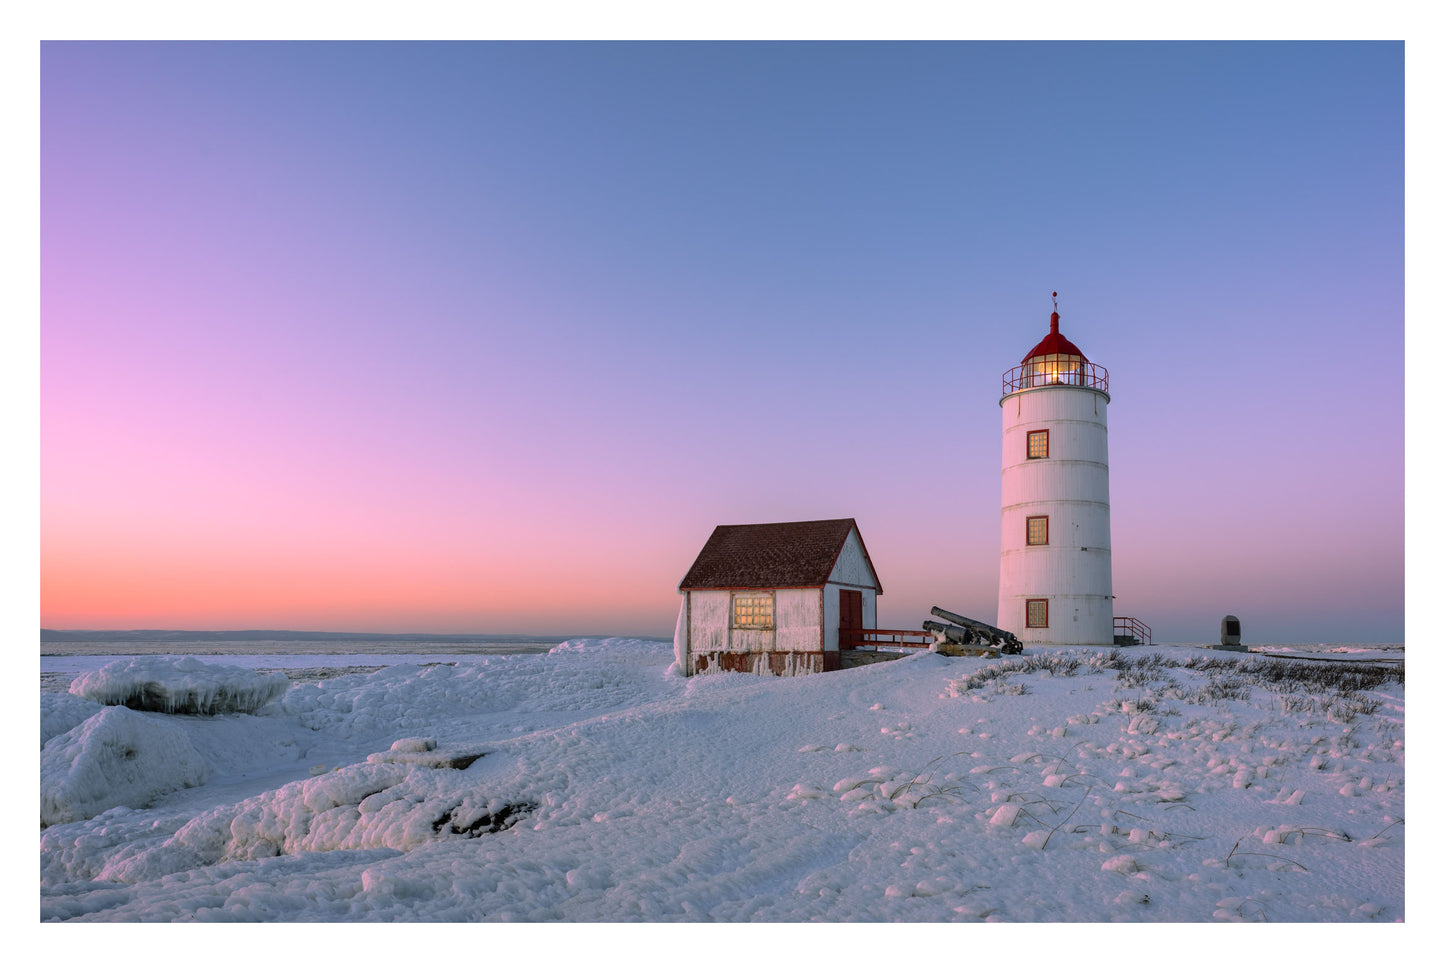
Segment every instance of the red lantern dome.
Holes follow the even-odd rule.
[[[1026,363],[1035,358],[1052,355],[1067,356],[1075,356],[1077,360],[1084,361],[1088,360],[1080,349],[1060,333],[1059,326],[1060,315],[1056,310],[1051,314],[1050,323],[1050,332],[1021,360]]]

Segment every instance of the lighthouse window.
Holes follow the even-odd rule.
[[[1028,599],[1026,603],[1026,628],[1048,628],[1048,599]]]
[[[1049,525],[1048,516],[1027,516],[1026,545],[1049,545]]]
[[[1031,431],[1027,432],[1027,459],[1045,459],[1049,457],[1049,429]]]
[[[738,594],[733,597],[733,628],[741,629],[770,630],[774,628],[774,617],[773,594],[769,593],[760,593]]]

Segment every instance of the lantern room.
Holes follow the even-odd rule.
[[[1091,363],[1079,348],[1061,334],[1059,327],[1060,318],[1056,299],[1050,321],[1050,332],[1025,355],[1021,364],[1003,375],[1003,395],[1029,388],[1062,385],[1093,388],[1104,392],[1108,390],[1108,369]]]

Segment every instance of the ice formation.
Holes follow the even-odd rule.
[[[42,748],[52,737],[68,732],[103,709],[96,702],[65,693],[41,693],[41,726],[40,743]]]
[[[41,751],[41,827],[87,819],[118,806],[141,808],[163,793],[205,783],[209,769],[183,730],[169,721],[143,715],[121,706],[104,708],[65,734],[50,739]]]
[[[287,689],[289,683],[283,674],[263,674],[243,667],[209,664],[190,657],[138,656],[111,663],[98,670],[80,675],[70,684],[70,694],[108,705],[120,705],[143,711],[191,714],[253,713]]]

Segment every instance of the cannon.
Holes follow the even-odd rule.
[[[921,628],[956,644],[993,648],[1005,654],[1017,654],[1022,652],[1023,645],[1014,634],[983,622],[958,615],[935,606],[930,609],[932,614],[952,625],[925,619]]]

